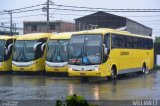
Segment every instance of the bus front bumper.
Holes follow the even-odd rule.
[[[0,71],[4,71],[3,72],[7,71],[11,71],[12,67],[11,69],[11,64],[6,62],[2,63],[1,61],[0,63]]]
[[[53,67],[46,65],[45,64],[45,68],[46,72],[59,72],[64,73],[62,72],[67,73],[68,71],[68,67],[67,66],[61,67]]]
[[[72,76],[79,77],[77,76],[82,77],[104,77],[101,73],[101,71],[100,70],[96,71],[80,71],[70,70],[69,68],[68,73],[69,76]]]
[[[24,71],[29,72],[33,72],[44,71],[45,67],[44,62],[42,58],[32,61],[26,62],[17,62],[12,60],[12,70],[15,71],[22,71],[20,72]]]
[[[2,66],[0,66],[0,71],[11,71],[7,69],[9,68]]]
[[[12,64],[12,70],[16,72],[16,71],[19,72],[25,71],[28,72],[32,72],[43,71],[40,67],[34,64],[35,65],[32,65],[24,67],[20,66],[16,66]]]

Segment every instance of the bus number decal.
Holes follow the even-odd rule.
[[[127,51],[124,51],[120,52],[121,57],[122,56],[125,55],[129,55],[129,52]]]

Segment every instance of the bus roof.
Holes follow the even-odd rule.
[[[2,40],[6,40],[15,38],[15,36],[10,36],[4,35],[0,35],[0,39]]]
[[[55,36],[50,36],[50,39],[70,39],[73,33],[74,34],[77,32],[62,32],[64,33],[60,33],[53,35]]]
[[[88,30],[82,31],[80,31],[76,34],[102,34],[111,33],[120,34],[127,35],[140,37],[147,38],[151,38],[153,37],[143,35],[133,34],[127,31],[118,30],[114,29],[106,28],[97,28],[99,29]]]
[[[16,36],[16,40],[37,40],[41,38],[47,38],[53,35],[54,34],[48,33],[30,33],[32,34],[19,35]]]

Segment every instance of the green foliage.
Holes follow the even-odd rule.
[[[155,43],[160,43],[160,37],[155,37]]]
[[[66,101],[67,105],[68,106],[89,106],[88,102],[82,97],[81,96],[77,96],[75,93],[74,95],[68,96]]]
[[[61,103],[63,102],[59,100],[56,101],[56,106],[65,106],[65,104]]]
[[[56,101],[56,105],[54,106],[95,106],[97,105],[92,105],[87,102],[87,100],[84,100],[86,99],[81,96],[77,96],[76,94],[68,96],[67,97],[65,103],[61,102],[63,101],[58,100]]]

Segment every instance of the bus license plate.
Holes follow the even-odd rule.
[[[54,71],[59,71],[59,69],[54,69]]]
[[[24,71],[24,68],[20,68],[20,71]]]
[[[85,76],[87,74],[85,73],[80,73],[81,76]]]

